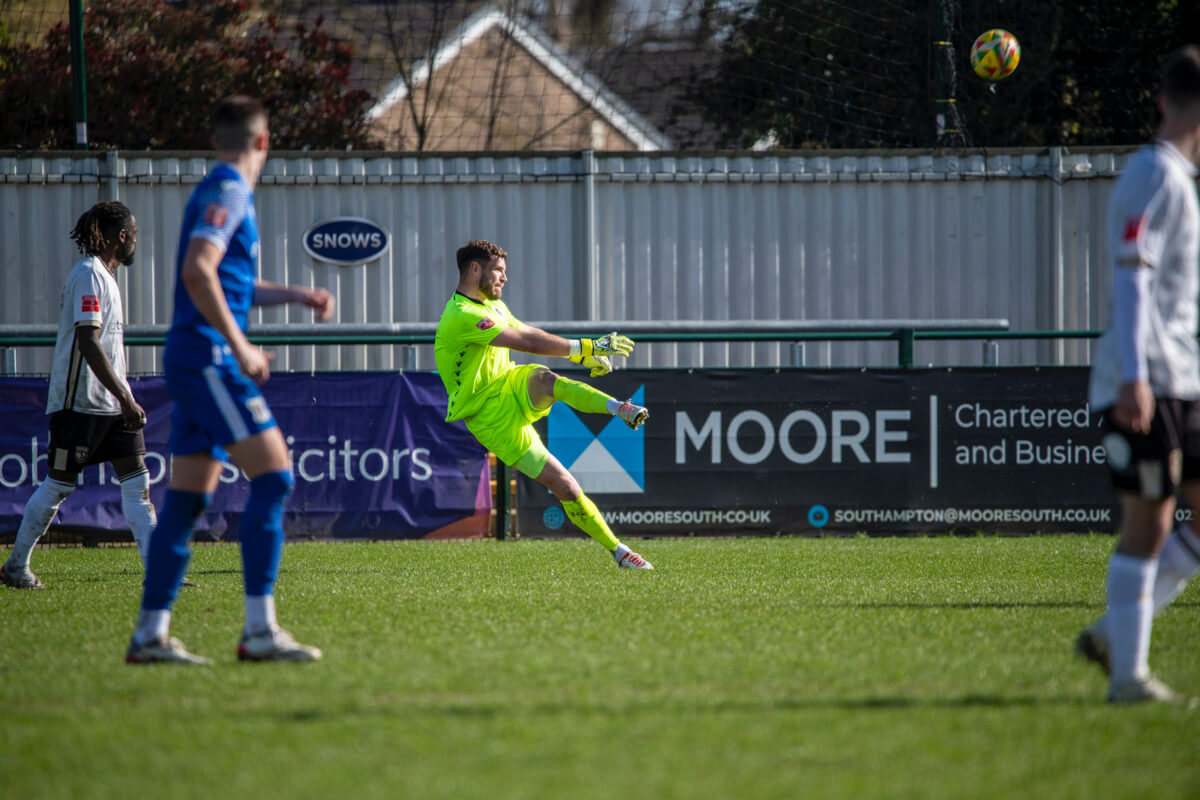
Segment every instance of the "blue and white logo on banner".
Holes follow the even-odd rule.
[[[613,416],[598,434],[594,434],[570,407],[561,402],[554,404],[547,418],[548,432],[548,448],[576,478],[587,494],[622,494],[645,493],[645,479],[644,431],[630,429],[619,417]],[[632,402],[644,406],[644,386],[640,386],[632,396]]]
[[[389,247],[391,237],[385,229],[370,220],[354,217],[339,217],[324,220],[315,224],[304,233],[302,241],[305,250],[315,259],[344,266],[357,265],[379,258]]]

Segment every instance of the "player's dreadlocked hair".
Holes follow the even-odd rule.
[[[487,240],[471,240],[464,246],[458,249],[456,253],[457,264],[460,271],[466,268],[473,261],[485,264],[493,258],[507,258],[507,252],[497,245]]]
[[[115,201],[97,203],[81,215],[70,235],[71,239],[76,242],[80,252],[93,256],[100,255],[119,235],[122,230],[127,230],[133,221],[132,213],[123,203]]]

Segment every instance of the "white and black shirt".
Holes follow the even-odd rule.
[[[59,324],[47,404],[47,414],[66,409],[82,413],[111,415],[122,413],[117,398],[103,386],[87,364],[75,341],[75,329],[80,326],[100,327],[100,344],[121,381],[126,383],[126,362],[123,341],[123,307],[118,283],[99,257],[89,256],[77,262],[67,277],[61,298]]]
[[[1114,186],[1108,206],[1108,244],[1114,268],[1152,269],[1153,275],[1150,292],[1147,339],[1144,343],[1149,383],[1156,398],[1200,399],[1200,353],[1197,346],[1198,304],[1200,297],[1200,208],[1195,181],[1196,169],[1170,142],[1158,141],[1137,151]],[[1121,346],[1111,321],[1094,352],[1089,391],[1090,406],[1097,410],[1114,406],[1124,377]]]

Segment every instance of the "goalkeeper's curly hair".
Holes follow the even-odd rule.
[[[456,253],[456,260],[460,272],[468,266],[473,260],[485,264],[493,258],[507,258],[507,252],[497,245],[487,240],[471,240],[464,246],[458,249]]]
[[[102,254],[117,238],[122,231],[129,229],[133,221],[132,211],[122,203],[117,201],[98,202],[81,215],[69,236],[76,244],[81,253],[94,256]]]

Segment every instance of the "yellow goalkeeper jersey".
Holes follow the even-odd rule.
[[[501,300],[474,300],[456,291],[448,301],[436,330],[434,351],[437,368],[449,396],[447,421],[459,420],[476,414],[494,389],[503,385],[502,377],[517,366],[511,361],[509,348],[490,346],[491,341],[503,330],[523,327]]]

